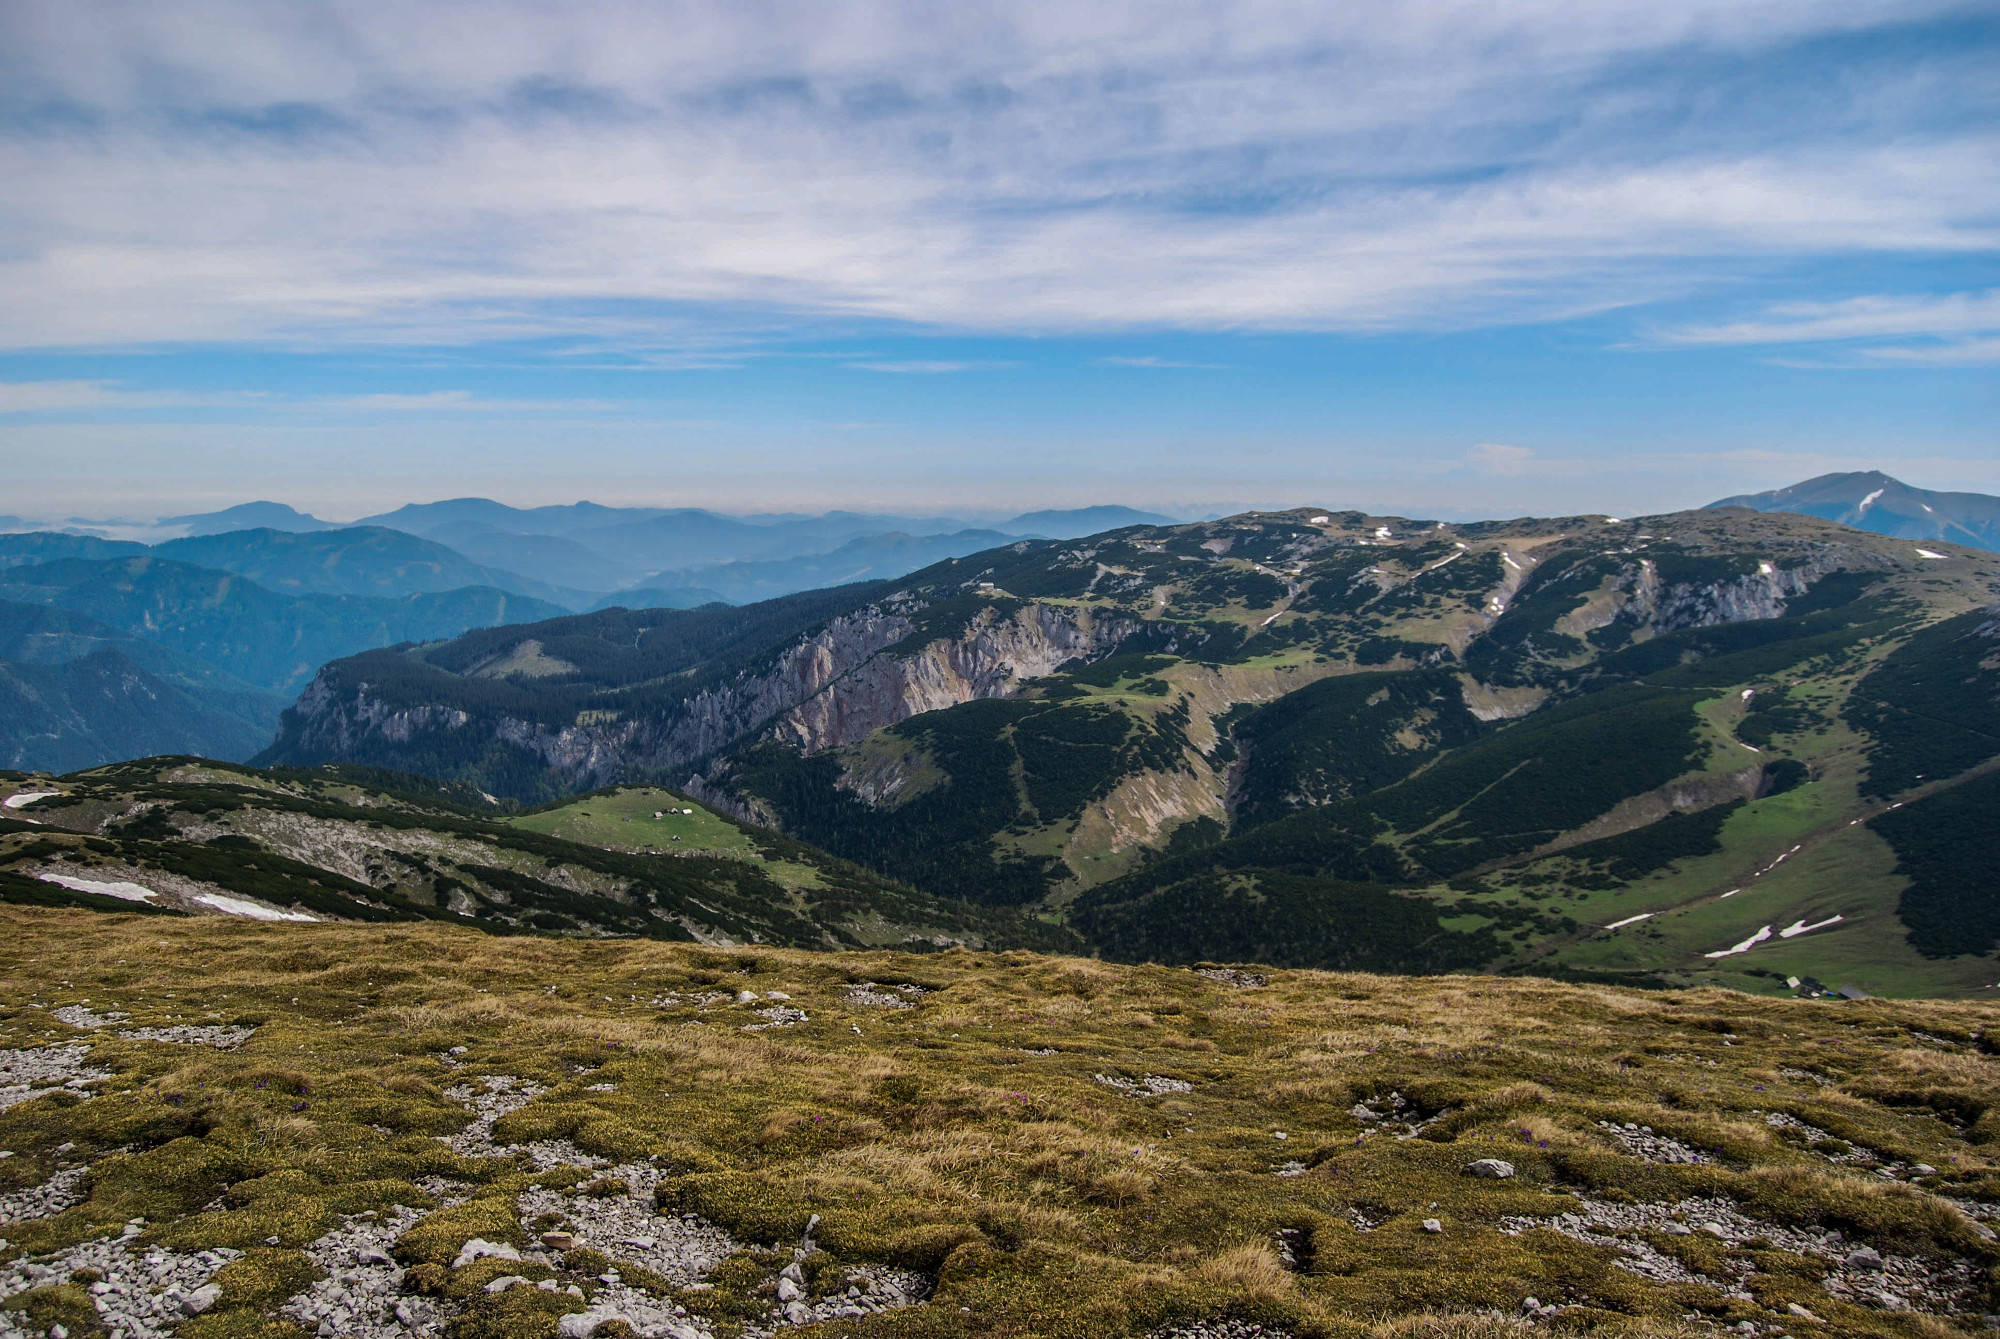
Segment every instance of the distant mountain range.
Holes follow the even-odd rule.
[[[259,530],[171,542],[157,548],[84,536],[39,533],[0,535],[0,766],[71,769],[119,758],[171,750],[236,760],[266,744],[282,708],[324,661],[373,647],[438,640],[475,628],[559,616],[567,606],[479,582],[485,572],[439,546],[391,531],[334,531],[298,536]],[[167,552],[210,559],[206,566],[162,557]],[[252,571],[286,589],[273,589],[234,569]]]
[[[325,665],[259,761],[289,767],[347,764],[407,771],[529,804],[621,783],[662,783],[933,895],[1055,918],[1107,958],[1391,971],[1518,971],[1655,985],[1858,978],[1870,992],[1966,990],[1992,982],[2000,902],[1989,875],[2000,795],[2000,556],[1946,541],[1874,535],[1813,516],[1709,509],[1618,521],[1590,516],[1457,524],[1301,508],[1065,540],[1011,540],[901,576],[729,607],[605,611],[471,633],[439,645],[367,652]]]
[[[267,744],[285,702],[325,661],[404,641],[422,642],[587,608],[683,608],[764,600],[805,590],[901,576],[931,563],[1008,543],[1012,532],[968,528],[952,519],[851,514],[733,518],[693,509],[610,508],[590,503],[522,510],[479,498],[406,507],[354,526],[340,526],[270,501],[168,519],[189,534],[154,545],[70,532],[0,533],[0,766],[71,769],[144,753],[191,752],[233,761]],[[1022,517],[1049,532],[1105,518],[1121,524],[1143,514],[1122,507]]]
[[[2000,551],[2000,497],[1975,493],[1932,491],[1911,486],[1878,471],[1827,474],[1778,490],[1733,496],[1709,504],[1709,508],[1735,507],[1813,515],[1861,529],[1902,538],[1960,543]]]

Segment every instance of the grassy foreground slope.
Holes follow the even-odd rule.
[[[648,942],[496,938],[448,925],[266,925],[0,908],[0,1046],[10,1067],[67,1054],[84,1075],[0,1111],[0,1206],[63,1183],[58,1209],[6,1225],[0,1280],[115,1239],[106,1259],[212,1273],[216,1294],[177,1331],[187,1339],[303,1336],[301,1301],[393,1276],[397,1291],[352,1322],[372,1326],[392,1303],[457,1339],[555,1335],[561,1316],[678,1307],[682,1333],[727,1336],[784,1326],[779,1276],[804,1233],[817,1241],[787,1288],[820,1309],[867,1271],[905,1270],[904,1304],[795,1330],[807,1336],[1123,1336],[1231,1316],[1291,1336],[1508,1335],[1533,1297],[1536,1325],[1571,1333],[1686,1335],[1748,1324],[1752,1331],[1945,1339],[1993,1312],[2000,1247],[1978,1218],[1999,1212],[2000,1063],[1987,1053],[1995,1009],[1965,1004],[1766,1002],[1719,990],[1657,995],[1529,980],[1130,967],[1028,954],[831,955]],[[99,1334],[90,1282],[48,1266],[0,1305],[21,1331]],[[647,1267],[665,1239],[698,1232],[715,1248],[698,1277]],[[328,1245],[375,1230],[384,1258],[322,1268]],[[1489,1157],[1517,1174],[1488,1180],[1465,1170]],[[469,1259],[475,1237],[522,1257]]]

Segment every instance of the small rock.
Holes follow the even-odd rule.
[[[1477,1160],[1467,1165],[1464,1169],[1465,1174],[1482,1178],[1497,1179],[1512,1178],[1516,1171],[1514,1165],[1504,1160],[1487,1158]]]
[[[69,1339],[69,1331],[65,1326],[58,1324],[50,1327],[47,1333],[48,1339]]]
[[[485,1291],[490,1294],[496,1294],[501,1293],[516,1285],[526,1284],[530,1281],[523,1276],[510,1274],[496,1277],[488,1282],[485,1286]]]
[[[799,1301],[793,1301],[786,1304],[784,1309],[787,1320],[794,1325],[804,1325],[812,1319],[812,1314],[809,1308]]]
[[[1727,1240],[1727,1232],[1721,1225],[1713,1222],[1708,1222],[1700,1225],[1698,1230],[1719,1239]]]
[[[1425,1232],[1435,1234],[1443,1232],[1443,1226],[1440,1220],[1433,1218],[1429,1218],[1422,1221],[1422,1227]]]
[[[180,1310],[186,1315],[191,1317],[202,1314],[214,1306],[221,1298],[222,1290],[218,1284],[208,1283],[196,1289],[184,1296],[180,1303]]]
[[[781,1303],[788,1303],[802,1300],[803,1293],[799,1285],[790,1278],[780,1276],[777,1282],[777,1297]]]
[[[360,1265],[374,1265],[393,1266],[394,1262],[392,1257],[381,1249],[371,1246],[364,1246],[357,1249],[355,1253],[356,1263]]]
[[[757,1002],[760,998],[757,993],[745,989],[739,991],[736,997],[737,1004],[745,1004]]]
[[[542,1234],[541,1239],[542,1244],[549,1249],[560,1251],[567,1251],[576,1247],[576,1238],[572,1233],[565,1231],[550,1231]]]
[[[1818,1322],[1819,1318],[1812,1311],[1798,1303],[1792,1302],[1787,1304],[1787,1313],[1795,1317],[1811,1321]]]
[[[780,1278],[797,1283],[803,1283],[803,1274],[800,1264],[795,1260],[784,1267],[780,1272]]]
[[[394,1314],[398,1322],[407,1327],[414,1327],[416,1320],[416,1313],[407,1301],[398,1301],[394,1308]]]
[[[1843,1263],[1850,1269],[1872,1272],[1880,1272],[1883,1268],[1883,1259],[1879,1252],[1869,1247],[1863,1247],[1849,1253]]]
[[[463,1244],[451,1268],[459,1269],[481,1258],[493,1258],[514,1261],[521,1260],[520,1252],[510,1244],[496,1243],[475,1237]]]
[[[1928,1176],[1936,1174],[1936,1168],[1928,1164],[1920,1163],[1914,1166],[1910,1169],[1912,1174],[1916,1176]]]

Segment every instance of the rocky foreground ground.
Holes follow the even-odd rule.
[[[704,1336],[1122,1335],[1206,1339],[1518,1332],[1948,1335],[1997,1325],[1999,1069],[1985,1037],[1997,1011],[1977,1005],[1758,1000],[1718,991],[1660,995],[1526,980],[1125,967],[1027,954],[835,955],[615,941],[495,939],[446,927],[228,924],[5,909],[0,920],[0,1335],[70,1337]]]

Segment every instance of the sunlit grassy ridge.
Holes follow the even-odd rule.
[[[66,1141],[96,1163],[86,1201],[49,1219],[7,1227],[7,1255],[50,1250],[145,1218],[140,1244],[242,1248],[216,1308],[180,1327],[189,1339],[302,1333],[270,1313],[315,1274],[301,1249],[354,1212],[437,1203],[416,1182],[444,1176],[470,1198],[421,1221],[399,1239],[410,1286],[460,1305],[458,1336],[544,1336],[585,1302],[528,1288],[485,1294],[503,1261],[448,1268],[468,1237],[527,1244],[515,1195],[588,1176],[454,1154],[437,1140],[469,1119],[443,1089],[490,1074],[533,1080],[549,1089],[495,1127],[502,1141],[562,1138],[613,1161],[655,1160],[663,1210],[700,1215],[748,1245],[693,1292],[655,1283],[722,1334],[769,1308],[774,1275],[814,1213],[821,1218],[810,1286],[839,1286],[839,1266],[874,1260],[926,1271],[938,1286],[927,1304],[800,1332],[827,1335],[1139,1335],[1173,1323],[1237,1315],[1301,1336],[1365,1334],[1410,1318],[1560,1304],[1562,1328],[1656,1334],[1749,1321],[1795,1334],[1947,1335],[1957,1322],[1893,1311],[1852,1291],[1838,1259],[1797,1249],[1798,1232],[1831,1230],[1954,1283],[1950,1299],[1916,1304],[1972,1323],[1989,1310],[2000,1251],[1954,1201],[2000,1201],[2000,1085],[1984,1039],[1996,1010],[1973,1004],[1773,1002],[1715,990],[1660,995],[1521,979],[1275,973],[1263,978],[1012,953],[822,954],[617,940],[498,939],[442,924],[279,926],[0,908],[0,1046],[89,1043],[98,1096],[45,1095],[0,1113],[0,1193],[42,1183]],[[1696,1282],[1660,1282],[1617,1267],[1621,1252],[1520,1222],[1714,1198],[1762,1225],[1747,1235],[1632,1233]],[[181,1023],[255,1026],[234,1052],[124,1039],[118,1030]],[[7,1304],[83,1335],[93,1314],[80,1284],[51,1284]],[[1683,1164],[1642,1161],[1599,1122],[1641,1125],[1705,1159]],[[83,1001],[129,1018],[83,1034],[48,1011]],[[775,990],[809,1016],[795,1026],[752,1032]],[[586,1252],[559,1273],[588,1292],[610,1260]],[[907,1009],[861,1001],[852,986],[911,987]],[[1495,1156],[1519,1169],[1506,1181],[1466,1176],[1467,1163]]]

